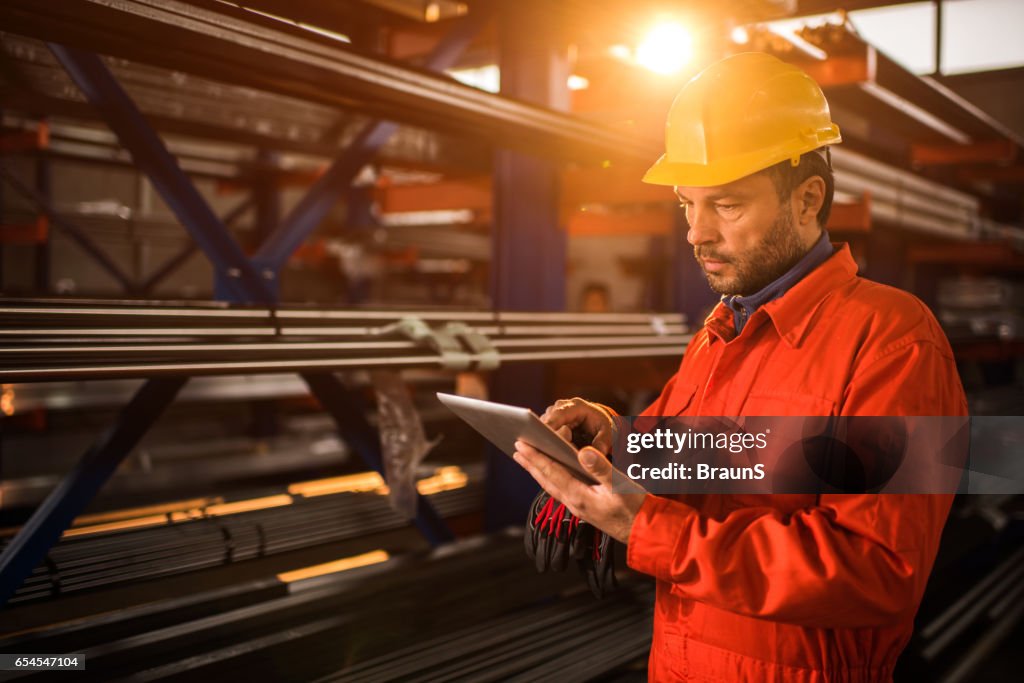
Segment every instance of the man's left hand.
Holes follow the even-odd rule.
[[[644,489],[614,468],[607,458],[595,448],[587,446],[579,451],[579,461],[585,471],[598,483],[594,485],[585,484],[572,475],[568,469],[524,442],[516,441],[514,459],[531,474],[546,492],[559,502],[564,503],[571,512],[624,544],[628,542],[633,521],[643,502],[646,493]]]

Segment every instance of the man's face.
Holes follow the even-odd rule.
[[[609,308],[608,296],[605,292],[596,289],[592,289],[585,292],[581,307],[583,312],[594,313],[608,312]]]
[[[781,202],[774,184],[769,176],[761,172],[721,186],[699,188],[693,187],[676,187],[676,193],[685,211],[689,227],[687,238],[711,288],[720,294],[751,295],[772,282],[792,267],[813,244],[817,234],[817,225],[812,231],[796,224],[794,211],[791,202]]]

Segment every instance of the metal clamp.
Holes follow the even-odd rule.
[[[441,363],[444,368],[454,370],[464,370],[470,367],[472,359],[456,338],[446,328],[441,330],[432,328],[421,319],[414,317],[405,317],[394,324],[383,328],[382,333],[398,333],[417,343],[428,347],[439,353],[441,357]]]
[[[489,338],[476,330],[461,322],[450,322],[445,327],[445,332],[461,340],[470,351],[478,357],[477,370],[483,371],[497,369],[500,365],[500,354]]]

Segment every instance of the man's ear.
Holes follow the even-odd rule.
[[[826,189],[824,180],[819,176],[812,176],[801,183],[794,191],[794,198],[796,202],[797,220],[799,224],[806,225],[815,222],[824,202]]]

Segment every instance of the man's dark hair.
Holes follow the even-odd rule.
[[[825,193],[822,206],[817,215],[819,225],[824,228],[829,217],[832,205],[834,192],[834,177],[827,149],[808,152],[802,155],[798,166],[794,167],[788,159],[769,167],[763,171],[771,178],[781,201],[787,201],[794,189],[806,180],[814,176],[820,176],[825,184]]]

